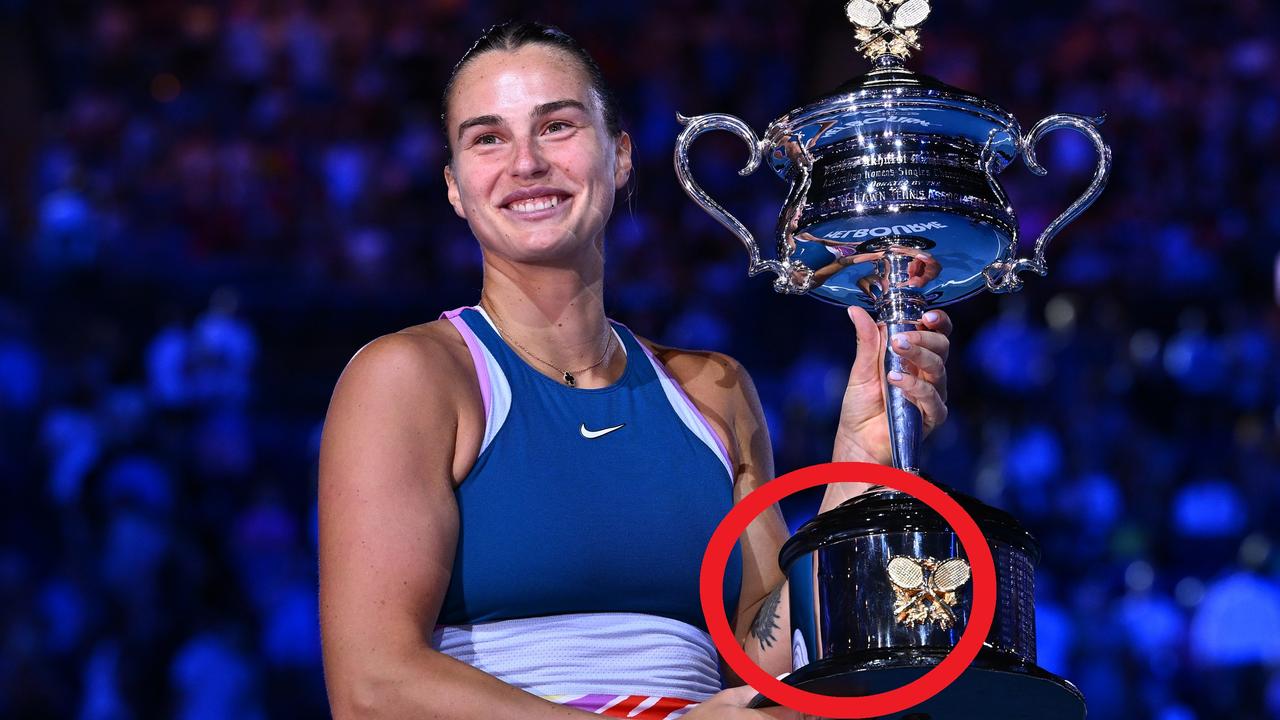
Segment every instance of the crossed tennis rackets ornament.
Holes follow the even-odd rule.
[[[857,49],[873,60],[880,56],[888,54],[904,59],[914,50],[920,49],[918,32],[915,28],[927,18],[931,10],[928,0],[852,0],[845,6],[848,19],[857,26],[856,37],[860,44]]]
[[[934,622],[942,629],[948,629],[956,623],[956,616],[952,609],[958,602],[956,591],[969,581],[971,576],[969,564],[963,558],[951,558],[940,561],[931,557],[921,558],[897,555],[889,560],[886,569],[896,596],[893,612],[897,622],[908,627]]]

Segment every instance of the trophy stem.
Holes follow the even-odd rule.
[[[923,420],[921,412],[906,396],[902,389],[887,383],[888,372],[907,373],[904,359],[887,346],[884,357],[884,385],[892,455],[894,467],[916,474],[920,474],[918,459],[920,443],[923,436]],[[905,286],[908,280],[907,267],[913,258],[909,255],[890,252],[883,259],[887,289],[876,307],[877,321],[886,325],[888,331],[886,342],[890,343],[895,334],[918,329],[927,303],[917,290]]]

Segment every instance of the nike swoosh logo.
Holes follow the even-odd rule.
[[[580,425],[580,433],[584,438],[593,439],[603,436],[621,428],[624,427],[625,423],[599,430],[588,430],[585,425],[585,423]]]

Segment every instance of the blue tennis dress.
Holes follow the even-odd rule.
[[[433,639],[436,648],[526,690],[575,707],[611,715],[626,707],[629,717],[673,718],[720,689],[718,657],[706,631],[698,593],[700,562],[712,532],[733,504],[732,463],[717,435],[662,365],[624,325],[611,324],[628,360],[622,376],[608,388],[572,388],[535,371],[504,342],[481,307],[465,307],[444,314],[466,341],[477,371],[486,418],[484,436],[476,463],[456,491],[460,528],[452,574]],[[736,546],[724,574],[725,609],[732,616],[741,586],[742,556]]]

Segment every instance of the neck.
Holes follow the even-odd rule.
[[[531,353],[563,370],[577,371],[598,362],[607,344],[611,344],[604,362],[576,377],[578,387],[605,386],[618,377],[625,360],[612,341],[603,306],[603,263],[598,261],[582,267],[534,266],[485,255],[482,301],[507,339],[516,341],[527,350],[522,356]],[[532,366],[550,376],[558,377],[554,371],[532,358],[528,358]]]

